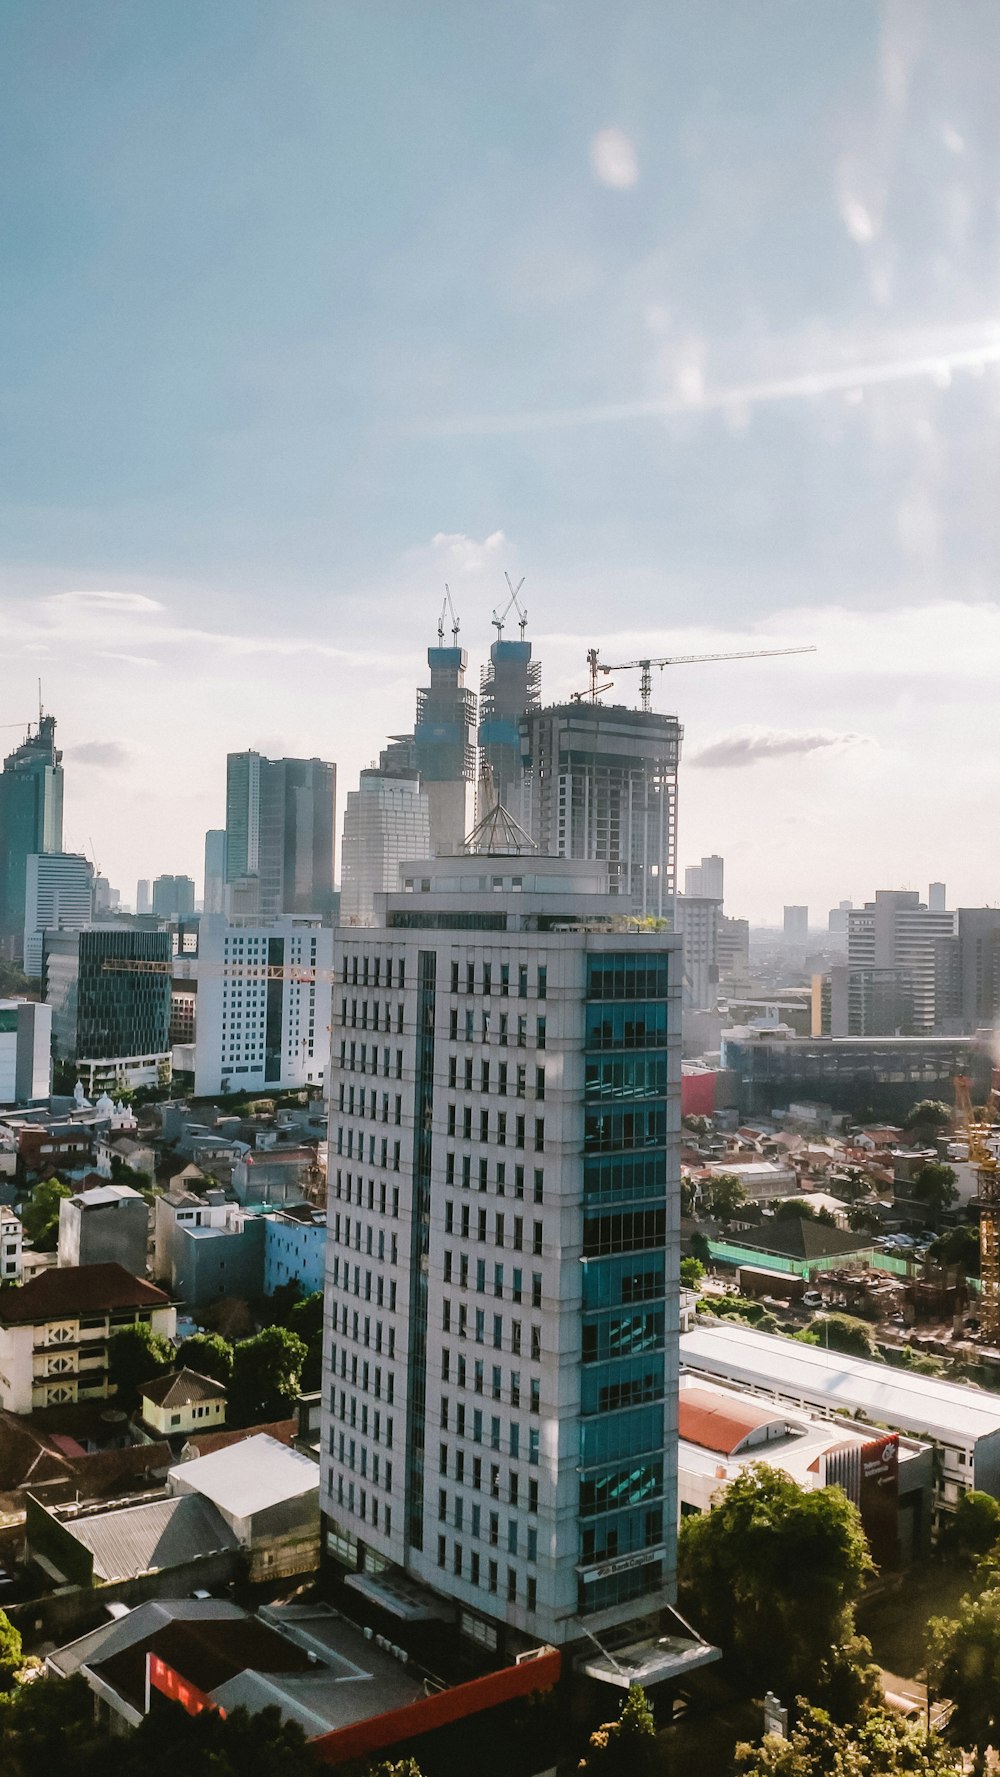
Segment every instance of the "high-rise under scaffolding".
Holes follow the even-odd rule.
[[[638,917],[670,917],[676,884],[677,778],[683,730],[676,716],[582,701],[529,711],[519,722],[522,764],[527,772],[525,824],[541,854],[607,861],[612,892],[621,895],[630,913]]]
[[[457,645],[430,647],[426,653],[431,676],[431,685],[418,689],[412,760],[428,800],[432,853],[451,855],[459,853],[474,822],[476,763],[475,730],[477,701],[475,693],[464,685],[468,653]]]
[[[525,778],[518,724],[521,718],[540,707],[541,663],[532,660],[532,644],[523,638],[519,641],[505,641],[501,637],[491,645],[489,662],[482,672],[478,737],[481,754],[490,766],[495,796],[523,825],[527,812],[523,791]],[[477,815],[480,819],[486,811],[477,808]]]

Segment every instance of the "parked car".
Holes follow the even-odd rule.
[[[821,1294],[818,1290],[812,1289],[804,1292],[801,1300],[804,1307],[813,1308],[821,1307],[823,1303],[823,1298]]]

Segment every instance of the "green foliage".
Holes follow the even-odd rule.
[[[950,1127],[953,1114],[952,1108],[940,1100],[924,1099],[915,1104],[905,1118],[903,1128],[915,1135],[931,1136]]]
[[[233,1361],[233,1345],[219,1333],[197,1333],[182,1341],[176,1355],[176,1364],[179,1369],[187,1367],[228,1387],[231,1376]]]
[[[832,1313],[814,1318],[807,1330],[811,1336],[810,1341],[828,1349],[855,1356],[878,1359],[878,1355],[871,1330],[867,1323],[858,1317],[844,1313]]]
[[[680,1280],[683,1287],[689,1289],[696,1289],[705,1275],[705,1268],[699,1259],[693,1256],[680,1259]]]
[[[9,1691],[15,1683],[15,1676],[23,1664],[22,1641],[20,1633],[1,1609],[0,1612],[0,1690]]]
[[[369,1766],[364,1777],[423,1777],[416,1759],[410,1758],[405,1758],[398,1761],[381,1762],[377,1765]]]
[[[694,1214],[695,1200],[695,1193],[693,1181],[688,1176],[682,1176],[680,1188],[681,1200],[680,1204],[682,1217],[689,1218]]]
[[[254,1337],[238,1342],[234,1351],[232,1375],[229,1390],[227,1420],[233,1426],[247,1426],[287,1417],[301,1386],[302,1371],[308,1354],[305,1342],[287,1327],[270,1326]]]
[[[944,1531],[942,1539],[947,1553],[956,1560],[971,1562],[989,1554],[996,1544],[1000,1530],[1000,1506],[993,1496],[979,1490],[971,1490],[962,1496]]]
[[[813,1686],[817,1666],[853,1635],[853,1608],[871,1564],[858,1510],[838,1489],[807,1490],[764,1464],[753,1464],[731,1483],[708,1514],[682,1520],[677,1553],[683,1610],[693,1614],[701,1631],[730,1657],[735,1674],[760,1690],[770,1687],[787,1696]]]
[[[36,1250],[47,1252],[55,1251],[58,1244],[59,1212],[59,1203],[73,1194],[71,1188],[54,1178],[35,1184],[28,1202],[21,1211],[21,1218],[26,1238],[31,1241]]]
[[[922,1729],[884,1708],[872,1708],[859,1727],[840,1727],[824,1710],[803,1702],[787,1739],[768,1735],[755,1745],[741,1744],[736,1747],[736,1770],[739,1777],[953,1777],[954,1768],[947,1748],[935,1737],[927,1738]]]
[[[831,1176],[828,1180],[828,1187],[831,1192],[851,1204],[869,1193],[869,1181],[862,1168],[854,1166],[845,1168],[844,1172]]]
[[[957,1619],[936,1618],[929,1623],[930,1639],[928,1659],[929,1680],[937,1695],[949,1697],[954,1706],[946,1731],[949,1739],[975,1753],[975,1769],[983,1770],[987,1748],[1000,1749],[1000,1589],[989,1589],[976,1598],[964,1597]]]
[[[783,1220],[795,1218],[808,1219],[816,1219],[816,1211],[813,1205],[801,1198],[791,1197],[780,1201],[776,1206],[773,1213],[775,1220]]]
[[[948,1266],[960,1266],[966,1276],[978,1276],[980,1267],[980,1246],[978,1229],[968,1224],[962,1224],[941,1233],[929,1248],[929,1256],[938,1263]]]
[[[926,1205],[928,1215],[935,1225],[939,1223],[944,1211],[957,1201],[956,1172],[949,1166],[934,1161],[923,1166],[915,1177],[912,1186],[913,1195]]]
[[[696,1257],[706,1268],[711,1262],[710,1242],[703,1233],[697,1231],[691,1235],[690,1245],[692,1256]]]
[[[777,1320],[773,1313],[760,1301],[735,1295],[703,1297],[698,1304],[699,1310],[724,1318],[734,1318],[742,1320],[763,1332],[773,1332],[777,1330]]]
[[[307,1391],[318,1389],[321,1382],[324,1310],[323,1291],[316,1291],[308,1296],[302,1297],[291,1310],[288,1322],[289,1328],[303,1340],[307,1349],[302,1372],[301,1387]]]
[[[710,1179],[706,1188],[708,1214],[722,1226],[726,1227],[734,1220],[741,1208],[747,1202],[747,1194],[738,1177],[732,1174],[720,1174]]]
[[[879,1217],[873,1208],[856,1203],[850,1205],[847,1212],[847,1219],[849,1230],[856,1233],[877,1233],[880,1226]]]
[[[940,1377],[948,1374],[949,1366],[947,1361],[927,1353],[918,1352],[911,1346],[907,1345],[899,1352],[898,1356],[901,1366],[917,1374]]]
[[[260,1314],[261,1322],[267,1326],[290,1326],[292,1313],[302,1296],[301,1285],[297,1279],[291,1279],[286,1283],[278,1285],[271,1296],[263,1298]]]
[[[167,1372],[174,1367],[175,1355],[172,1343],[143,1322],[119,1329],[111,1334],[108,1344],[109,1378],[116,1388],[116,1401],[130,1413],[138,1404],[141,1385]]]
[[[602,1724],[590,1736],[587,1755],[579,1762],[580,1772],[601,1773],[603,1777],[655,1777],[663,1766],[657,1750],[655,1721],[645,1693],[640,1686],[633,1684],[629,1689],[618,1720]]]

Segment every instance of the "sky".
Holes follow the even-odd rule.
[[[170,0],[0,0],[0,747],[16,744],[42,693],[66,755],[66,846],[87,851],[130,901],[138,878],[185,870],[201,882],[204,829],[224,823],[225,753],[243,748],[336,760],[340,802],[389,735],[408,728],[448,583],[476,687],[509,571],[523,587],[546,702],[584,687],[588,646],[607,659],[815,644],[815,655],[675,668],[654,678],[654,702],[684,722],[679,861],[725,855],[728,912],[773,921],[788,901],[814,910],[943,877],[953,906],[1000,900],[993,819],[1000,628],[997,428],[1000,406],[1000,10],[993,0],[697,0],[433,0]],[[638,675],[621,673],[613,697],[637,702]]]

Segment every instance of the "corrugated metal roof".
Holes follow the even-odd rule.
[[[702,1370],[752,1386],[771,1388],[797,1399],[816,1398],[850,1415],[860,1408],[870,1422],[963,1445],[1000,1432],[1000,1394],[894,1368],[875,1361],[852,1357],[778,1335],[761,1333],[747,1326],[699,1326],[680,1337],[680,1363],[689,1370]]]
[[[774,1407],[764,1405],[745,1397],[722,1397],[718,1391],[684,1386],[680,1391],[678,1429],[680,1438],[713,1452],[728,1456],[736,1452],[748,1434],[766,1425],[784,1421],[784,1415]]]
[[[65,1522],[64,1528],[93,1553],[95,1578],[105,1581],[128,1578],[146,1571],[180,1565],[211,1553],[237,1547],[237,1539],[212,1503],[194,1494],[155,1501]]]

